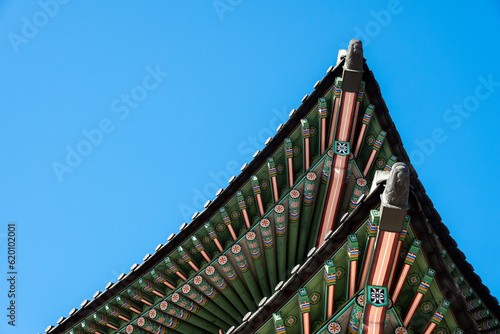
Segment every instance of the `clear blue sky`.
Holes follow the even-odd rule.
[[[495,1],[441,3],[412,1],[282,1],[214,0],[202,1],[81,1],[59,0],[24,1],[0,0],[0,102],[0,168],[0,278],[8,272],[6,243],[7,223],[16,221],[18,237],[18,294],[17,327],[6,325],[7,287],[5,279],[0,279],[0,333],[40,333],[83,301],[138,263],[192,216],[242,166],[287,117],[336,60],[338,48],[345,48],[352,37],[363,39],[367,61],[379,83],[386,102],[420,178],[456,242],[495,296],[500,297],[498,258],[499,163],[498,134],[500,91],[500,71],[498,66],[500,5]],[[86,155],[78,160],[71,152],[78,149]],[[87,145],[85,136],[92,136],[93,144]]]

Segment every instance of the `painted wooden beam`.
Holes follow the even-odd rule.
[[[406,315],[403,322],[405,327],[408,327],[411,322],[416,311],[419,306],[421,301],[427,292],[434,277],[435,271],[429,268],[427,272],[422,281],[421,281],[413,300],[409,307]]]
[[[247,210],[245,201],[243,195],[241,191],[237,191],[236,194],[239,208],[241,212],[244,219],[245,225],[248,230],[251,226],[251,224]]]
[[[301,316],[302,330],[302,334],[310,334],[311,332],[311,316],[310,311],[311,313],[310,301],[307,292],[305,288],[300,288],[298,291],[298,300]]]
[[[211,258],[205,250],[203,246],[200,242],[195,235],[191,235],[191,240],[197,252],[200,253],[207,263],[209,263],[213,260]]]
[[[107,315],[102,313],[95,312],[91,315],[96,323],[110,328],[113,330],[117,330],[120,326],[119,322],[117,322],[112,318],[108,317]]]
[[[372,151],[366,163],[363,173],[364,176],[367,177],[370,170],[376,158],[378,153],[384,142],[387,133],[385,131],[381,131],[378,136],[373,146]]]
[[[266,263],[268,280],[269,278],[270,288],[273,290],[278,283],[278,277],[276,261],[275,245],[273,235],[273,233],[270,221],[266,217],[259,222],[260,227],[261,239],[263,243],[264,247],[264,255]]]
[[[147,305],[148,306],[152,306],[153,304],[153,300],[149,297],[147,296],[137,289],[129,287],[129,288],[126,289],[126,293],[129,295],[132,300],[139,301]]]
[[[165,293],[162,291],[149,280],[142,278],[141,277],[138,281],[138,283],[140,286],[145,292],[152,293],[158,297],[163,298],[165,297]]]
[[[305,171],[309,170],[310,166],[310,128],[309,123],[307,119],[301,119],[301,130],[303,138],[304,156],[304,171]]]
[[[302,263],[307,253],[308,239],[312,220],[314,207],[315,203],[316,185],[317,175],[313,172],[308,172],[304,183],[302,203],[300,217],[299,233],[298,237],[297,246],[297,254],[296,259],[297,263]]]
[[[394,262],[389,279],[388,288],[390,292],[394,281],[395,272],[398,265],[399,260],[399,256],[401,252],[402,246],[406,238],[408,227],[411,219],[411,215],[407,215],[403,224],[403,227],[401,233],[400,233],[398,242],[395,254]],[[394,300],[394,295],[393,298]]]
[[[178,306],[184,309],[190,313],[199,317],[210,323],[212,323],[218,326],[222,325],[225,326],[228,324],[218,316],[214,316],[213,314],[186,297],[178,293],[173,293],[168,300],[168,301],[173,303]],[[202,320],[201,323],[205,323]]]
[[[165,257],[164,261],[167,266],[167,272],[170,274],[174,274],[178,276],[181,280],[186,281],[187,279],[187,278],[184,273],[180,271],[178,267],[173,263],[169,257]]]
[[[333,261],[328,259],[325,263],[324,268],[325,296],[326,296],[325,301],[325,316],[323,320],[325,321],[329,319],[333,315],[335,299],[334,298],[336,279],[336,269]]]
[[[221,318],[225,323],[230,324],[232,320],[219,306],[212,302],[197,290],[187,283],[182,286],[181,292],[186,296],[195,302],[209,312],[216,318]],[[221,327],[226,329],[230,326],[224,327],[222,322],[216,322],[216,328],[211,331],[217,330]]]
[[[242,300],[245,304],[247,309],[251,311],[255,311],[257,304],[253,302],[253,300],[247,289],[243,283],[238,276],[235,269],[229,261],[226,255],[222,255],[216,260],[221,267],[229,282],[234,288],[236,292],[240,295]]]
[[[289,211],[287,245],[287,269],[289,273],[297,263],[297,245],[299,230],[300,213],[301,195],[299,191],[295,189],[290,191],[288,201],[289,202],[288,207]]]
[[[133,312],[137,314],[141,314],[142,310],[142,306],[140,306],[134,302],[130,301],[128,298],[121,296],[117,296],[116,295],[115,300],[120,307]]]
[[[279,204],[274,207],[274,218],[276,237],[277,255],[278,275],[280,281],[285,281],[287,277],[287,247],[286,243],[287,231],[287,227],[285,209],[283,205]]]
[[[286,332],[286,331],[283,320],[281,317],[280,313],[274,313],[273,316],[273,321],[276,334],[285,334]]]
[[[205,269],[205,273],[209,278],[215,285],[218,290],[229,300],[240,315],[242,316],[247,313],[248,310],[246,305],[241,299],[235,292],[232,287],[228,284],[214,266],[207,266]]]
[[[365,251],[362,270],[359,282],[359,287],[364,287],[366,283],[366,280],[372,259],[373,251],[378,230],[380,215],[379,210],[371,210],[369,218],[368,218],[366,230],[367,234],[367,245]]]
[[[367,181],[363,178],[357,178],[355,182],[353,192],[350,199],[348,207],[348,212],[352,212],[357,207],[359,203],[358,202],[359,198],[364,194],[367,183]]]
[[[348,279],[347,300],[353,297],[355,293],[356,289],[357,276],[358,268],[359,249],[357,237],[355,234],[347,236],[347,254],[349,263],[348,274]]]
[[[292,142],[290,138],[285,138],[284,143],[284,148],[285,154],[287,161],[288,184],[288,186],[289,190],[293,187],[294,183],[294,176],[293,155],[293,149]]]
[[[242,318],[237,311],[236,311],[231,303],[210,284],[200,275],[198,275],[193,278],[193,282],[194,286],[200,290],[206,296],[213,302],[221,308],[222,312],[217,316],[230,324],[241,322]]]
[[[277,178],[277,172],[274,160],[271,156],[267,161],[268,170],[271,182],[271,188],[272,190],[274,203],[277,203],[280,197],[279,194],[279,188]]]
[[[353,147],[354,143],[354,138],[356,131],[358,120],[358,116],[361,104],[363,99],[365,87],[365,82],[361,81],[360,87],[357,95],[354,115],[354,119],[352,127],[351,135],[350,140],[350,146]]]
[[[357,158],[358,156],[364,140],[367,128],[371,120],[374,110],[375,106],[371,104],[367,107],[364,116],[362,120],[362,124],[358,138],[358,139],[354,152],[354,157]]]
[[[253,175],[251,178],[252,187],[255,195],[258,209],[260,216],[263,216],[265,212],[261,193],[260,185],[257,176]]]
[[[204,227],[208,234],[211,240],[212,241],[213,241],[217,248],[219,252],[223,252],[224,248],[218,239],[218,238],[209,221],[204,224]]]
[[[115,305],[113,305],[109,303],[107,303],[104,308],[107,314],[114,317],[119,318],[119,319],[127,322],[131,321],[131,315],[127,312],[119,308]]]
[[[219,211],[223,221],[226,227],[227,227],[233,241],[237,240],[237,237],[236,232],[235,232],[230,219],[227,213],[226,212],[225,208],[220,208]]]
[[[175,285],[168,281],[166,275],[162,272],[153,268],[150,272],[150,273],[156,282],[164,285],[168,287],[169,289],[174,290],[176,289]]]
[[[319,98],[318,101],[318,114],[320,122],[320,154],[323,154],[326,148],[327,134],[327,118],[328,114],[327,103],[325,98]]]
[[[313,213],[314,220],[311,226],[308,241],[307,249],[310,249],[315,246],[322,244],[323,240],[320,241],[318,235],[321,225],[321,216],[323,212],[328,188],[328,182],[330,177],[333,155],[333,150],[329,149],[326,154],[323,165],[321,177],[320,182],[318,188],[318,193],[316,202],[315,207]]]
[[[254,301],[257,305],[259,303],[263,296],[259,288],[251,270],[248,264],[248,262],[244,254],[240,245],[235,243],[231,248],[231,252],[236,262],[245,282],[246,283]]]
[[[252,231],[248,231],[245,237],[250,254],[254,265],[255,271],[257,275],[257,280],[260,288],[262,292],[265,296],[269,296],[272,294],[267,275],[267,272],[265,268],[264,262],[258,241],[256,233]]]
[[[423,334],[431,334],[439,323],[441,322],[448,309],[450,304],[448,301],[444,300],[443,301],[434,314],[426,328]]]
[[[413,265],[420,248],[421,242],[417,239],[415,239],[406,256],[403,267],[400,274],[398,281],[391,295],[394,303],[396,303],[398,299],[404,283],[407,277],[410,270]]]

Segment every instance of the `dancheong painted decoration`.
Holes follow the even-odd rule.
[[[348,50],[341,50],[335,67],[330,67],[326,75],[290,114],[290,118],[243,169],[239,176],[231,178],[227,188],[219,191],[202,213],[196,213],[191,223],[182,225],[179,233],[172,236],[151,255],[101,292],[46,330],[47,334],[182,333],[258,333],[318,334],[335,333],[414,333],[419,334],[500,333],[500,308],[497,300],[481,282],[440,219],[410,163],[372,73],[365,63],[361,41],[352,40]]]

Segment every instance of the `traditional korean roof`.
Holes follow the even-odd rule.
[[[328,69],[326,75],[290,114],[290,118],[242,170],[239,176],[231,178],[226,189],[221,189],[214,200],[209,203],[163,245],[158,245],[154,254],[145,256],[143,263],[133,265],[130,272],[122,275],[91,300],[47,328],[46,333],[287,333],[354,333],[380,309],[384,312],[384,333],[495,333],[499,330],[500,306],[460,251],[434,207],[409,160],[374,77],[362,57],[360,43],[353,42],[348,52],[341,52],[336,66]],[[402,172],[398,168],[408,168],[410,188],[407,206],[394,207],[381,201],[392,175]],[[381,255],[384,235],[392,241],[392,255]],[[387,284],[373,284],[375,270],[383,270]],[[383,260],[395,265],[386,269]]]

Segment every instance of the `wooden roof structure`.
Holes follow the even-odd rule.
[[[374,77],[363,59],[361,41],[352,40],[347,51],[340,51],[337,65],[328,69],[325,77],[314,86],[314,91],[303,98],[301,106],[290,113],[290,118],[242,170],[238,177],[232,177],[227,188],[219,190],[215,199],[205,205],[203,212],[195,214],[190,224],[183,224],[178,234],[171,236],[140,264],[88,300],[45,330],[49,334],[116,333],[226,333],[494,333],[499,332],[500,306],[460,251],[434,207],[410,162]]]

